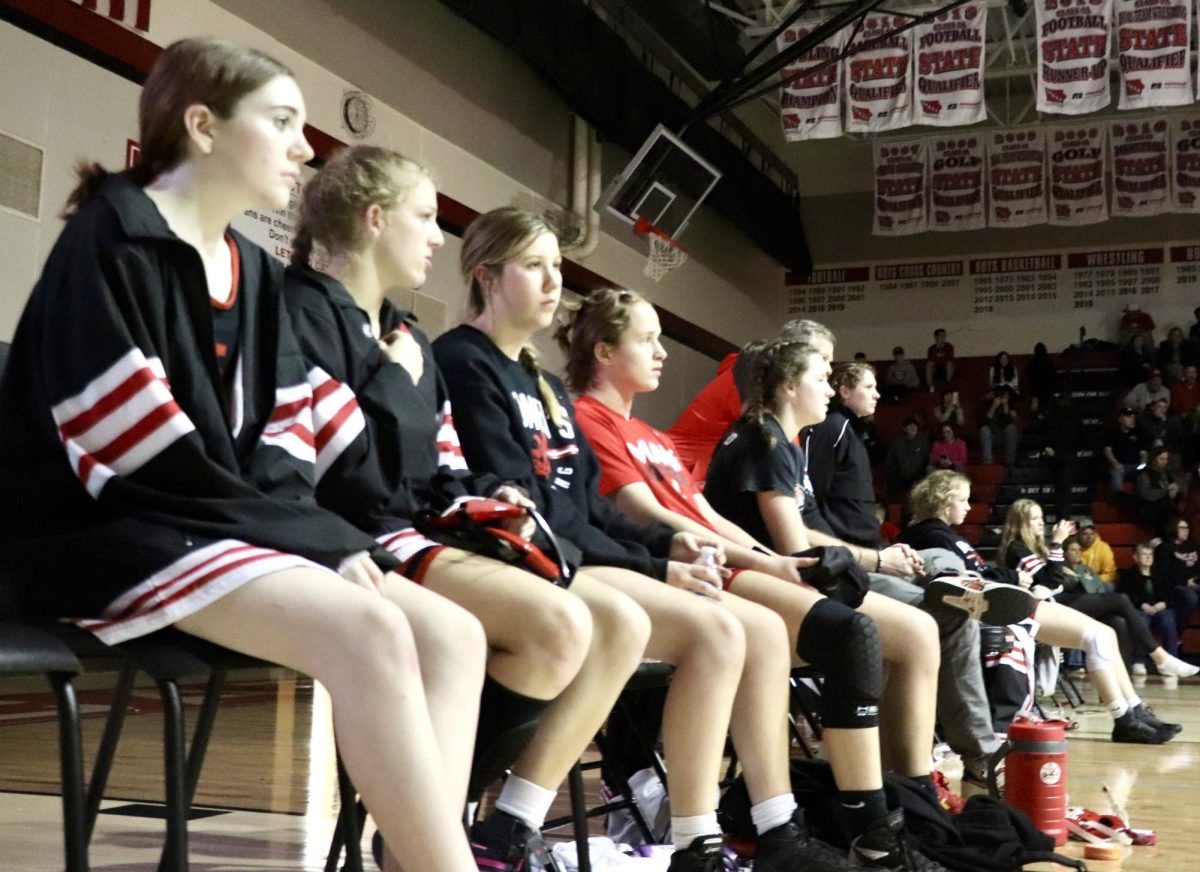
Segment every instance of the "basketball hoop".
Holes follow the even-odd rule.
[[[647,238],[648,244],[648,260],[642,274],[658,283],[668,272],[681,266],[688,258],[688,254],[677,241],[661,230],[644,217],[638,217],[634,225],[634,233]]]

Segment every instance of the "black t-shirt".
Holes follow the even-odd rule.
[[[704,494],[716,511],[747,531],[757,540],[769,545],[773,544],[759,509],[757,495],[766,491],[795,496],[805,527],[830,532],[822,518],[805,473],[805,457],[800,448],[788,440],[779,423],[773,417],[766,417],[761,429],[756,423],[739,422],[734,425],[717,447],[707,472]],[[773,437],[774,445],[768,447],[767,436]]]
[[[1124,464],[1134,464],[1140,461],[1140,451],[1144,448],[1143,439],[1136,428],[1124,432],[1119,425],[1114,424],[1107,430],[1104,438],[1103,445],[1111,448],[1114,456],[1118,461]]]

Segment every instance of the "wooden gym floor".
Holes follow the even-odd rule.
[[[195,803],[208,815],[191,821],[193,871],[230,872],[234,870],[322,870],[335,814],[335,777],[327,698],[309,682],[283,670],[238,673],[228,686]],[[1184,723],[1184,733],[1168,745],[1153,747],[1114,745],[1106,739],[1111,721],[1098,705],[1094,691],[1084,685],[1087,706],[1073,713],[1081,726],[1070,735],[1069,782],[1072,802],[1103,812],[1111,809],[1106,787],[1128,813],[1134,826],[1157,829],[1159,847],[1133,849],[1122,864],[1088,862],[1094,872],[1124,869],[1130,872],[1192,872],[1200,867],[1200,680],[1192,679],[1171,690],[1151,676],[1140,690],[1164,719]],[[0,870],[27,872],[61,869],[57,758],[53,704],[44,682],[31,678],[0,681]],[[161,843],[161,720],[153,687],[145,686],[136,694],[91,850],[92,869],[108,872],[152,872]],[[79,682],[83,711],[85,760],[93,759],[115,674],[87,674]],[[957,757],[943,764],[957,788]],[[193,717],[200,697],[198,685],[187,699]],[[1072,842],[1064,851],[1082,857],[1081,845]],[[561,797],[552,814],[565,813],[566,803]]]

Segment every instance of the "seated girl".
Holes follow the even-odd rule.
[[[1030,619],[1032,630],[1039,640],[1052,645],[1083,650],[1089,675],[1114,720],[1112,738],[1114,742],[1157,744],[1167,741],[1179,732],[1178,725],[1163,723],[1143,704],[1135,692],[1120,655],[1116,637],[1112,629],[1073,609],[1049,600],[1040,601]],[[914,521],[902,532],[901,539],[918,548],[933,547],[949,548],[961,554],[967,569],[990,579],[1032,588],[1035,583],[1034,575],[1026,570],[990,567],[953,528],[962,523],[970,507],[970,481],[965,475],[944,469],[931,474],[914,488],[911,497]]]
[[[737,524],[714,511],[678,459],[670,438],[631,415],[635,396],[657,389],[667,354],[660,343],[661,330],[655,309],[633,291],[601,289],[584,298],[556,335],[567,356],[567,384],[581,396],[576,404],[577,422],[593,447],[601,467],[600,489],[622,512],[647,524],[657,522],[719,542],[734,570],[725,586],[730,592],[773,609],[784,618],[798,662],[815,664],[827,674],[822,697],[825,748],[837,781],[859,859],[873,858],[869,851],[899,852],[881,833],[904,822],[901,809],[889,812],[883,792],[878,726],[847,714],[867,700],[854,698],[855,689],[869,689],[869,705],[877,708],[882,690],[882,661],[889,656],[892,680],[907,686],[903,731],[888,737],[895,768],[932,788],[928,767],[938,650],[932,620],[913,609],[869,595],[862,611],[826,598],[800,580],[795,558],[777,555]]]
[[[585,576],[567,590],[518,568],[430,541],[412,528],[415,515],[429,504],[440,506],[476,494],[528,505],[528,499],[493,475],[471,475],[462,458],[443,381],[435,366],[430,345],[411,313],[397,309],[385,296],[390,288],[419,288],[426,280],[434,251],[445,242],[437,223],[437,192],[425,168],[393,151],[363,145],[340,152],[306,185],[285,298],[307,362],[329,380],[316,409],[320,450],[317,500],[372,535],[403,563],[415,584],[398,581],[384,592],[399,604],[430,590],[465,608],[482,622],[491,651],[482,699],[470,795],[474,800],[487,784],[512,767],[492,816],[474,827],[471,849],[494,869],[518,866],[541,853],[539,831],[561,782],[591,741],[642,656],[649,621],[631,599]],[[472,763],[467,757],[454,761],[457,770]],[[538,734],[521,754],[535,723]]]
[[[755,864],[761,872],[798,869],[827,870],[852,868],[842,855],[810,838],[797,820],[790,786],[786,722],[790,659],[784,622],[777,614],[722,590],[723,571],[692,564],[704,539],[660,525],[646,527],[617,512],[597,491],[598,467],[587,441],[579,434],[566,391],[556,378],[539,372],[530,342],[552,323],[562,290],[558,238],[539,216],[506,207],[482,215],[469,226],[462,241],[461,270],[469,286],[469,320],[434,342],[435,357],[449,388],[465,458],[472,468],[492,473],[525,489],[561,540],[574,546],[580,554],[580,573],[633,597],[651,618],[647,656],[674,664],[675,672],[667,696],[663,730],[670,785],[673,838],[677,848],[670,861],[670,872],[717,872],[725,867],[714,805],[726,734],[731,733],[749,788],[759,838]]]
[[[466,769],[454,762],[469,751],[484,668],[484,640],[477,620],[429,594],[398,606],[378,594],[396,583],[382,572],[398,564],[373,538],[317,504],[311,491],[318,459],[313,447],[313,388],[281,304],[282,268],[267,254],[228,227],[246,209],[284,209],[312,150],[304,137],[305,101],[288,69],[263,53],[212,39],[188,39],[164,49],[145,83],[140,106],[140,158],[121,175],[86,166],[68,205],[68,220],[21,319],[0,393],[0,482],[13,499],[3,501],[5,557],[27,612],[45,619],[67,618],[112,644],[170,627],[311,675],[330,691],[339,752],[392,849],[408,869],[467,872],[476,868],[459,819]],[[453,670],[438,663],[454,652]]]

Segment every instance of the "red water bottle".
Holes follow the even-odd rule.
[[[1004,762],[1003,800],[1009,805],[1025,813],[1039,830],[1053,838],[1056,846],[1064,845],[1068,836],[1065,817],[1067,796],[1067,743],[1063,724],[1026,721],[1014,721],[1008,728],[1006,741],[991,758],[988,775],[989,787],[993,796],[1001,795],[996,782],[996,772],[1000,761]]]

